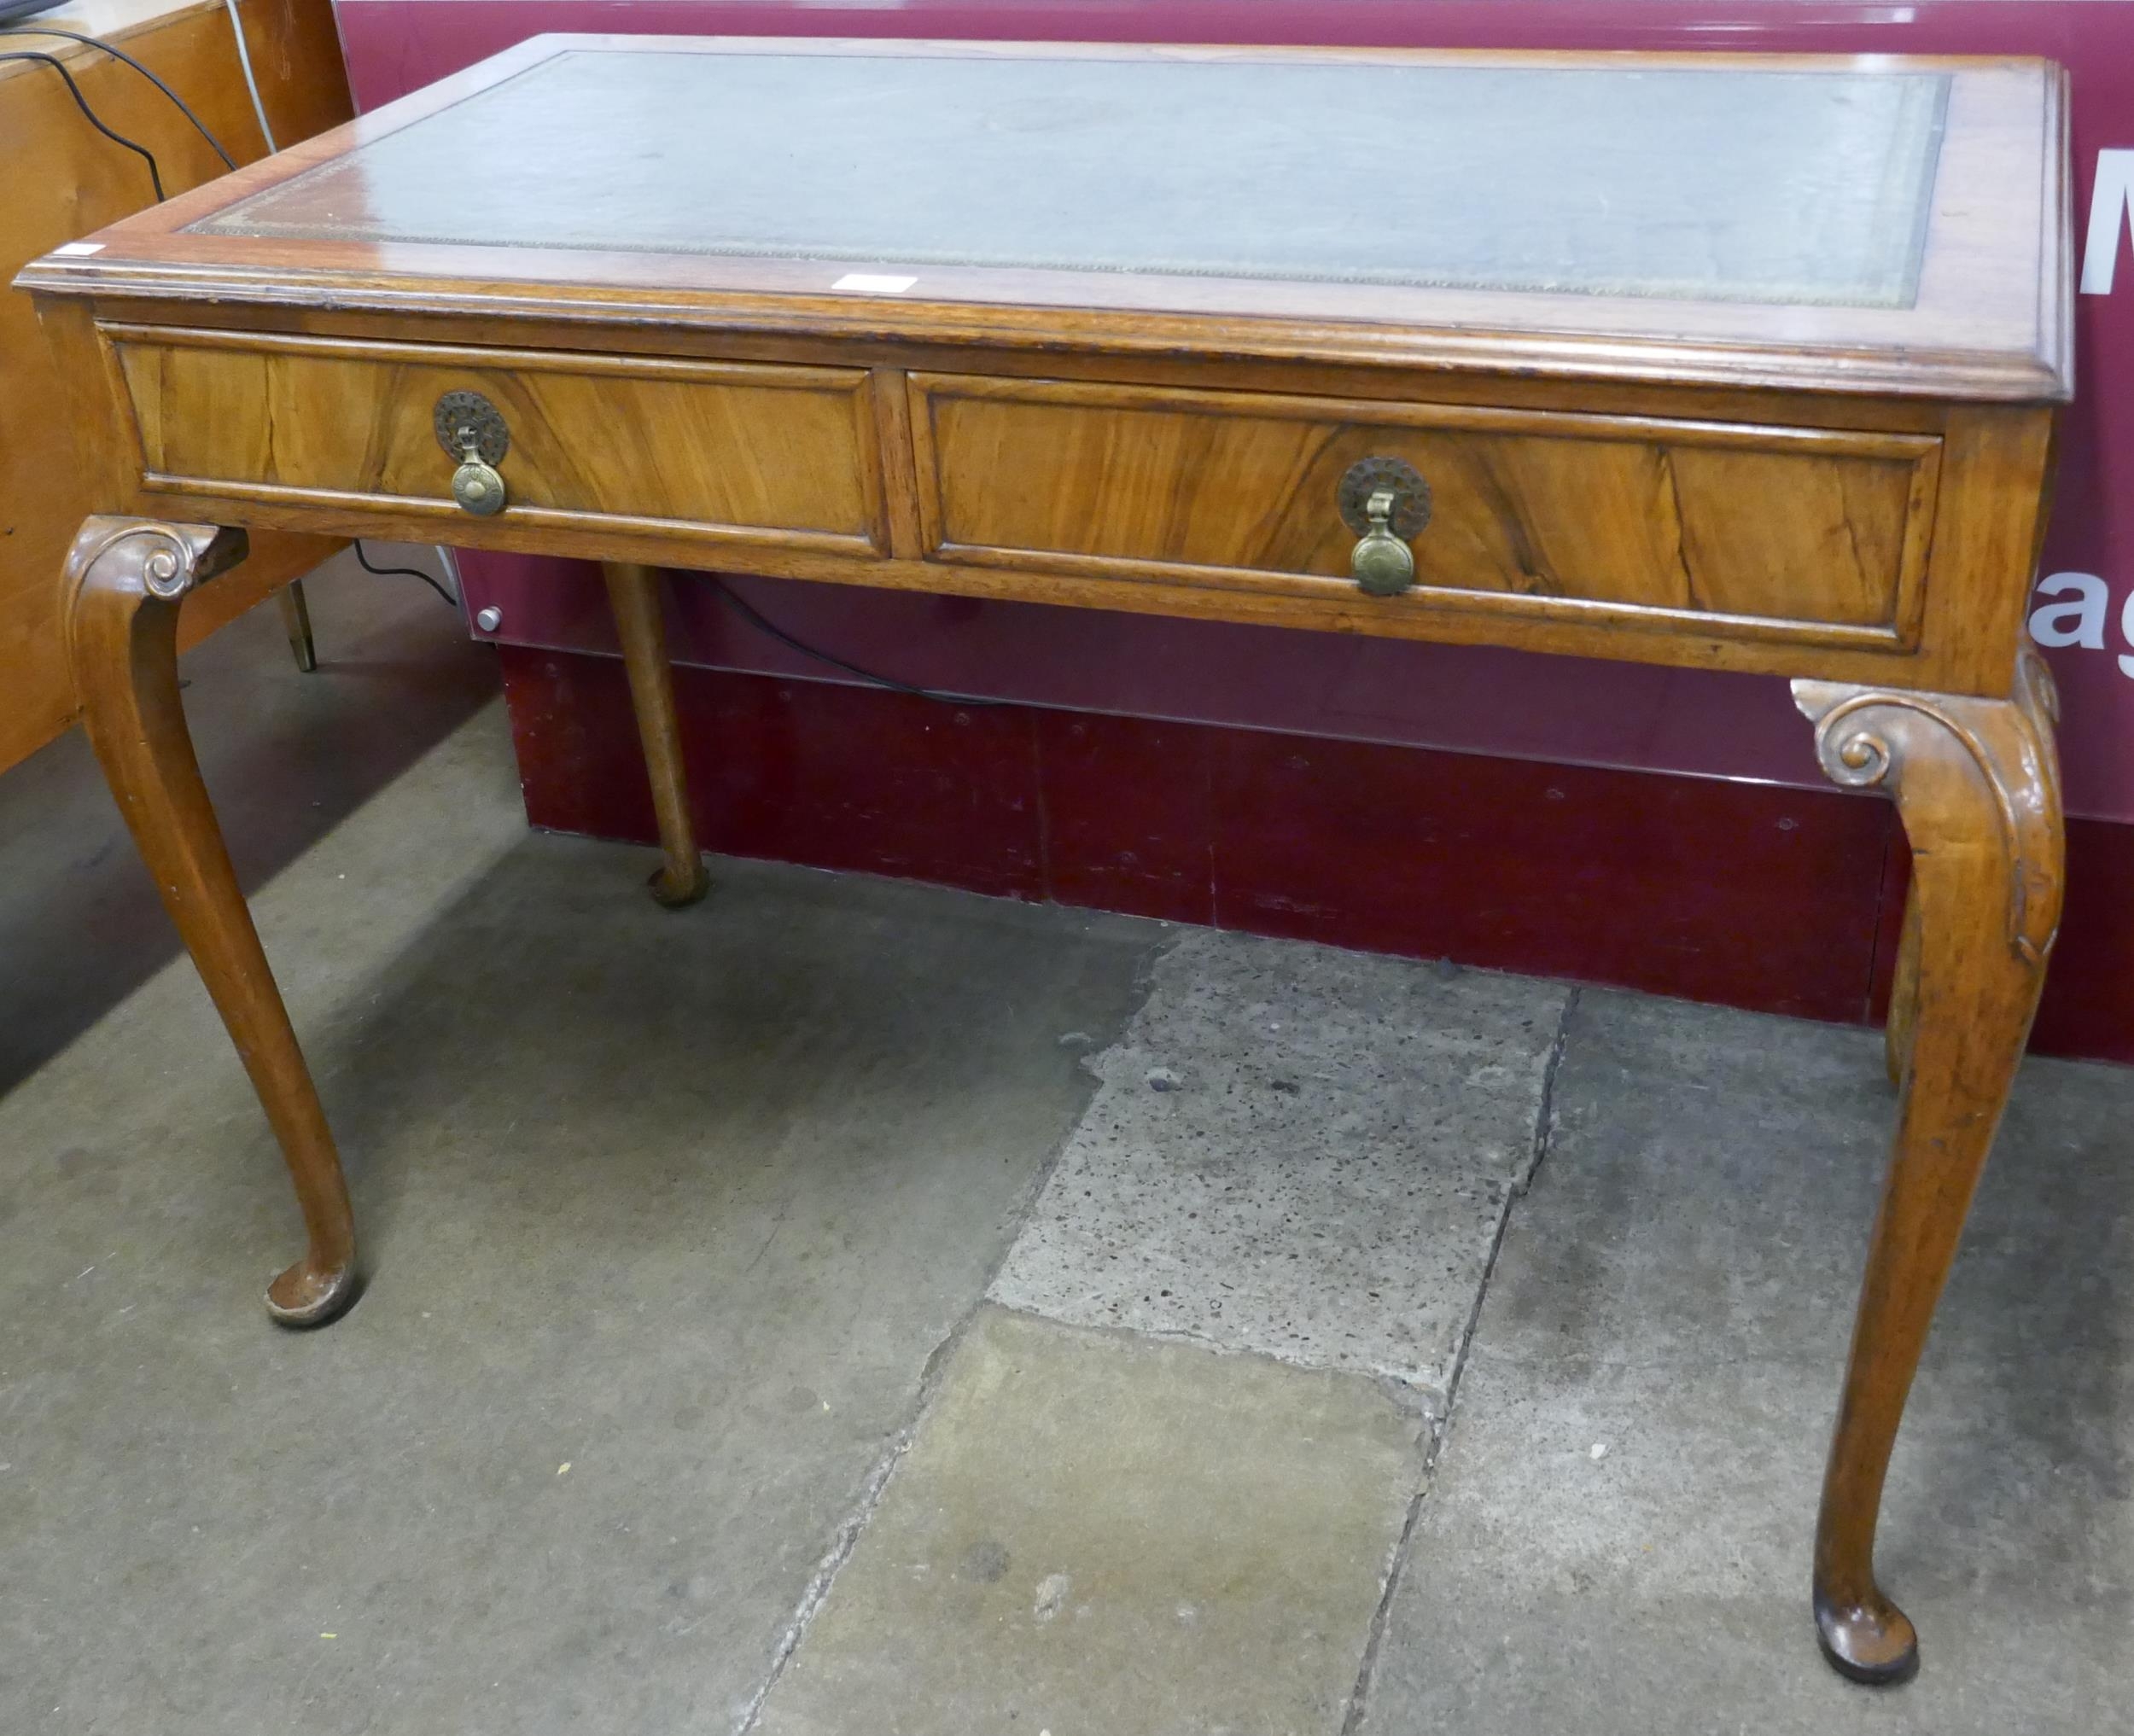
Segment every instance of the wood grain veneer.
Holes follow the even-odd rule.
[[[1351,463],[1385,455],[1413,463],[1431,487],[1432,518],[1414,541],[1421,590],[1386,600],[1389,614],[1455,607],[1493,613],[1507,626],[1559,597],[1609,606],[1589,613],[1595,626],[1648,609],[1721,618],[1745,637],[1903,650],[1916,643],[1941,441],[1929,434],[1787,428],[1449,405],[1384,404],[923,375],[912,378],[922,531],[930,557],[1019,569],[1106,573],[1303,597],[1350,594],[1349,551],[1356,539],[1336,511],[1337,487]]]
[[[593,527],[606,520],[664,527],[708,559],[750,541],[860,556],[887,550],[875,419],[866,370],[285,337],[231,338],[210,330],[121,325],[105,328],[127,396],[144,492],[169,496],[207,493],[295,506],[308,502],[459,515],[448,490],[456,460],[440,447],[432,422],[435,403],[447,391],[479,391],[505,416],[512,443],[502,467],[518,519]],[[330,417],[307,413],[320,403],[335,406]]]

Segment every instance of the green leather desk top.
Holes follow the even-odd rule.
[[[568,50],[191,225],[200,235],[792,258],[875,264],[987,265],[1889,308],[1914,301],[1950,84],[1939,73],[1609,65],[1508,67],[1279,61],[574,50]]]

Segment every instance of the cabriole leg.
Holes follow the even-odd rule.
[[[604,562],[603,568],[644,753],[664,859],[650,883],[653,897],[664,906],[679,909],[701,900],[708,890],[709,878],[696,841],[683,765],[671,667],[668,656],[656,568],[635,563]]]
[[[1886,786],[1896,796],[1912,848],[1915,871],[1898,1005],[1910,1009],[1909,1026],[1894,1022],[1891,1051],[1901,1079],[1892,1159],[1874,1227],[1819,1518],[1814,1568],[1814,1611],[1826,1657],[1844,1675],[1873,1684],[1904,1681],[1918,1667],[1915,1628],[1876,1584],[1872,1556],[1883,1483],[1913,1375],[2031,1025],[2060,913],[2063,844],[2049,679],[2035,651],[2025,647],[2009,700],[1863,690],[1810,681],[1794,683],[1796,703],[1816,723],[1819,760],[1839,784]]]
[[[175,644],[179,605],[190,588],[242,559],[247,544],[242,531],[121,518],[90,517],[73,545],[63,574],[62,625],[86,731],[128,827],[254,1085],[289,1164],[307,1233],[308,1251],[270,1285],[267,1307],[277,1319],[296,1326],[321,1324],[340,1313],[353,1297],[354,1243],[351,1208],[331,1134],[233,870],[200,772],[179,698]]]
[[[1915,888],[1908,886],[1885,1033],[1885,1055],[1886,1069],[1892,1086],[1900,1086],[1910,1059],[1912,1034],[1917,1010],[1920,907]]]

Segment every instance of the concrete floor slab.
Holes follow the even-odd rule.
[[[1375,1610],[1420,1473],[1419,1418],[1375,1382],[1117,1334],[1091,1332],[988,1308],[957,1348],[918,1436],[762,1712],[761,1736],[1335,1736],[1343,1727]]]
[[[1381,1644],[1364,1729],[1641,1736],[1740,1730],[1763,1736],[1840,1736],[1853,1730],[2086,1736],[2119,1726],[2134,1667],[2134,1502],[2127,1428],[2134,1351],[2126,1341],[2134,1206],[2125,1132],[2134,1121],[2134,1073],[2049,1062],[2026,1068],[1898,1446],[1879,1550],[1884,1582],[1921,1628],[1923,1674],[1910,1686],[1877,1692],[1839,1680],[1817,1657],[1806,1600],[1815,1504],[1892,1104],[1875,1034],[1589,991],[1572,1023],[1554,1091],[1558,1129],[1531,1191],[1514,1211]]]
[[[685,914],[659,911],[641,889],[648,853],[524,833],[501,715],[469,722],[274,879],[254,904],[347,1155],[371,1279],[353,1314],[318,1334],[277,1332],[259,1308],[260,1285],[299,1245],[286,1178],[228,1044],[187,965],[166,969],[0,1101],[0,1727],[13,1731],[598,1733],[733,1729],[759,1692],[805,1591],[911,1416],[929,1356],[977,1301],[1042,1170],[1093,1089],[1058,1032],[1117,1028],[1158,933],[1151,924],[755,865],[719,864],[713,899]],[[260,750],[254,774],[300,800],[302,768]]]
[[[1157,965],[1152,993],[1117,1045],[1091,1058],[1101,1084],[991,1290],[1000,1303],[1076,1324],[1127,1328],[1402,1380],[1442,1401],[1509,1198],[1532,1161],[1547,1069],[1569,993],[1564,985],[1196,929],[1182,935]]]

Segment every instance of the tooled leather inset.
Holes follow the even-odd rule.
[[[67,569],[71,587],[79,587],[94,570],[108,578],[112,562],[126,562],[128,570],[116,576],[134,578],[146,594],[163,602],[178,602],[192,589],[241,562],[248,551],[248,539],[242,529],[142,519],[96,516],[85,520],[70,551]]]

